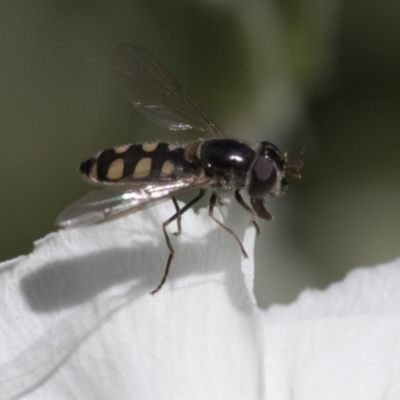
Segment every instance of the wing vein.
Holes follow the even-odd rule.
[[[224,138],[223,134],[166,68],[149,54],[140,48],[128,45],[120,45],[113,48],[113,61],[116,78],[128,98],[139,112],[146,118],[155,124],[171,130],[177,130],[196,129],[206,133],[209,137]]]

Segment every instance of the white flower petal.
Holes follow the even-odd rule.
[[[1,307],[2,323],[1,337],[3,366],[0,375],[0,385],[6,398],[24,394],[33,399],[133,398],[138,399],[223,398],[238,399],[259,397],[261,386],[260,352],[263,336],[252,294],[246,288],[241,270],[242,256],[234,238],[216,225],[202,208],[198,216],[190,211],[183,217],[183,233],[180,239],[171,238],[176,254],[168,280],[162,290],[153,296],[148,293],[157,286],[163,274],[168,254],[160,223],[174,213],[172,204],[164,203],[143,212],[99,226],[59,232],[48,236],[36,244],[36,250],[30,255],[4,265],[0,291],[3,295]],[[242,237],[249,222],[249,217],[234,205],[226,222]],[[250,228],[245,241],[249,255],[253,252],[254,228]],[[253,268],[251,258],[244,267],[251,277]]]
[[[265,369],[266,373],[267,393],[274,399],[361,399],[400,399],[400,393],[400,258],[391,263],[373,268],[362,268],[352,271],[342,282],[333,284],[325,291],[309,290],[304,291],[296,302],[288,306],[273,306],[264,315],[267,327],[265,340],[267,357]]]
[[[150,209],[107,224],[51,234],[37,243],[33,253],[1,265],[0,272],[0,334],[1,356],[0,384],[3,398],[60,399],[253,399],[400,399],[400,347],[398,337],[400,329],[400,259],[383,266],[355,270],[342,281],[323,291],[307,290],[290,306],[272,306],[268,311],[261,311],[256,307],[252,288],[254,272],[252,257],[244,260],[235,240],[215,224],[203,208],[197,215],[190,210],[183,218],[183,233],[180,238],[170,237],[176,253],[168,280],[162,290],[154,296],[148,294],[161,280],[168,253],[160,224],[174,212],[172,204],[165,203]],[[226,223],[244,238],[245,247],[251,257],[255,232],[247,217],[237,204],[231,204]]]

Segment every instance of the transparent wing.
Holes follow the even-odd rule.
[[[115,76],[120,86],[130,101],[141,114],[151,122],[161,127],[171,130],[180,130],[195,129],[205,133],[208,137],[225,138],[224,134],[219,129],[207,116],[163,65],[142,49],[125,44],[113,47],[112,58]]]
[[[56,218],[56,226],[60,228],[73,228],[79,226],[96,224],[134,212],[146,207],[157,201],[169,198],[173,195],[177,195],[189,190],[199,188],[205,188],[210,186],[211,182],[210,178],[204,177],[191,177],[177,181],[167,182],[161,184],[156,182],[152,183],[142,184],[144,186],[128,185],[118,185],[108,186],[104,189],[91,192],[70,205]]]

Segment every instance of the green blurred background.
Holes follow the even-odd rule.
[[[262,306],[291,300],[305,287],[322,287],[343,277],[348,270],[358,266],[385,262],[399,255],[400,135],[400,2],[396,0],[360,0],[206,1],[170,1],[136,0],[115,2],[110,0],[88,1],[1,1],[0,10],[0,181],[2,189],[0,204],[0,261],[31,252],[33,241],[54,230],[54,217],[66,206],[90,189],[75,171],[79,163],[102,149],[135,141],[195,139],[191,134],[168,132],[153,126],[136,113],[120,91],[112,75],[110,53],[113,44],[130,43],[146,49],[162,61],[228,136],[249,141],[271,140],[293,157],[302,157],[305,162],[302,181],[291,181],[286,197],[267,201],[275,217],[274,222],[261,224],[262,232],[257,243],[256,292]]]

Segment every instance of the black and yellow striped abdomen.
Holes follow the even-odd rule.
[[[185,149],[172,144],[154,142],[156,143],[147,143],[126,145],[105,150],[98,154],[96,158],[93,158],[81,163],[79,171],[92,180],[100,182],[137,181],[168,180],[178,179],[183,176],[189,174],[196,174],[198,167],[192,163],[188,162],[185,156]]]

